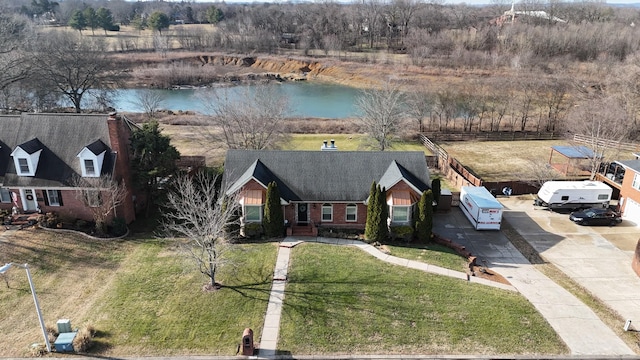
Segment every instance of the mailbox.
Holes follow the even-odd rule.
[[[242,340],[242,355],[249,356],[253,356],[254,354],[254,346],[253,333],[252,329],[248,328],[246,328],[243,333]]]

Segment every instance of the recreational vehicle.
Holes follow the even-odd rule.
[[[604,208],[608,207],[612,194],[612,188],[602,182],[594,181],[546,181],[540,189],[534,202],[534,206],[542,206],[551,209],[576,209],[594,207],[600,207]]]

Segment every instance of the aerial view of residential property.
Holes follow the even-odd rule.
[[[359,1],[246,1],[0,0],[0,358],[211,359],[640,359],[640,29],[640,5],[626,0],[616,2],[363,0]]]

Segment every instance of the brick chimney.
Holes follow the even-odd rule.
[[[123,217],[127,224],[135,220],[135,210],[133,201],[134,191],[131,175],[131,169],[129,151],[131,133],[128,126],[125,125],[122,117],[115,112],[108,113],[107,122],[111,148],[116,154],[113,178],[117,180],[125,183],[127,190],[127,195],[122,205],[117,210],[118,217]]]

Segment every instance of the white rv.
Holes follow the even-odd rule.
[[[468,187],[461,187],[459,205],[465,215],[473,225],[476,230],[499,230],[501,226],[501,220],[503,208],[502,204],[484,187]]]
[[[612,194],[612,188],[602,182],[594,181],[546,181],[540,189],[534,202],[534,206],[543,206],[552,209],[574,209],[594,207],[608,207]]]

